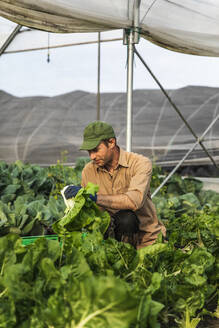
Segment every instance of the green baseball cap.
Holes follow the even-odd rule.
[[[104,122],[99,121],[95,121],[89,124],[88,124],[84,130],[83,138],[84,138],[82,146],[81,145],[80,150],[91,150],[97,147],[100,142],[105,139],[114,138],[115,138],[115,134],[113,129],[112,126]]]

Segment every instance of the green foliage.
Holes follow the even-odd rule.
[[[48,170],[48,175],[52,181],[53,185],[53,188],[51,194],[56,197],[60,196],[60,191],[67,185],[72,184],[76,185],[80,185],[81,181],[81,173],[84,166],[90,161],[89,157],[81,157],[77,158],[76,163],[74,168],[64,165],[65,158],[62,158],[62,161],[57,161],[57,165],[50,166],[47,170]]]
[[[42,168],[37,165],[25,164],[20,161],[10,164],[0,161],[0,235],[4,235],[13,231],[23,236],[28,235],[44,235],[51,231],[52,224],[63,216],[65,207],[64,202],[61,196],[60,192],[63,187],[69,184],[80,184],[81,176],[81,171],[83,167],[89,160],[83,157],[77,159],[75,169],[63,165],[65,153],[62,153],[62,162],[58,161],[57,165],[51,166],[46,168]]]
[[[139,299],[132,294],[128,283],[112,275],[100,276],[95,276],[89,268],[82,254],[74,248],[71,249],[71,260],[68,256],[60,269],[57,265],[57,260],[60,255],[61,250],[57,241],[50,241],[41,238],[34,243],[25,247],[22,247],[18,238],[13,235],[9,235],[1,238],[1,252],[5,254],[4,266],[2,265],[0,285],[2,299],[4,296],[4,307],[6,311],[0,313],[0,326],[9,328],[12,327],[73,327],[77,328],[82,327],[130,327],[130,324],[136,320]],[[13,253],[13,257],[9,256]]]
[[[75,203],[74,207],[69,209],[69,208],[66,209],[66,213],[64,217],[57,221],[53,225],[53,230],[61,236],[69,235],[71,232],[80,231],[85,228],[87,231],[91,231],[99,229],[101,233],[105,233],[105,232],[108,227],[110,220],[110,216],[106,211],[102,212],[95,203],[91,200],[89,196],[90,194],[94,195],[98,190],[98,186],[93,185],[92,183],[88,183],[85,188],[81,188],[74,199]]]
[[[50,227],[53,222],[57,220],[63,215],[64,209],[64,203],[62,199],[55,200],[52,196],[47,200],[43,197],[39,195],[39,196],[34,197],[28,194],[22,196],[18,196],[14,202],[6,204],[0,201],[0,235],[4,235],[9,232],[15,232],[23,236],[28,235],[42,235],[46,234],[47,228]]]
[[[59,162],[56,166],[43,169],[35,165],[24,164],[19,161],[10,165],[0,161],[0,232],[2,236],[0,240],[0,327],[6,328],[83,328],[103,327],[142,328],[196,328],[205,314],[213,316],[217,314],[217,294],[219,274],[219,206],[217,193],[202,190],[202,183],[192,178],[183,179],[175,174],[157,196],[153,198],[159,218],[166,223],[168,243],[160,239],[154,244],[139,250],[134,249],[131,245],[119,242],[113,239],[104,240],[104,235],[109,223],[109,214],[100,210],[88,195],[97,191],[97,186],[89,184],[76,195],[74,208],[66,210],[59,191],[67,184],[80,184],[81,170],[89,159],[83,157],[77,161],[75,168],[68,168]],[[46,234],[49,226],[60,236],[58,241],[39,238],[34,243],[23,246],[19,235],[29,235]],[[156,189],[164,179],[159,168],[155,166],[152,181],[152,190]],[[214,307],[208,308],[213,299]]]

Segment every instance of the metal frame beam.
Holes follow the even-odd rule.
[[[76,43],[66,44],[50,46],[49,48],[51,49],[55,49],[59,48],[75,46],[82,45],[95,44],[99,42],[97,39],[96,41],[78,42]],[[4,55],[8,54],[12,54],[26,52],[39,51],[43,50],[47,50],[48,48],[48,46],[44,46],[46,47],[41,47],[25,49],[17,50],[6,51],[5,50]],[[108,39],[100,40],[100,44],[101,43],[116,41],[120,41],[124,39],[122,38],[111,38],[113,39]]]
[[[149,72],[164,94],[174,109],[183,121],[193,136],[195,137],[196,141],[194,144],[185,155],[179,162],[166,178],[164,180],[160,186],[155,190],[151,197],[153,198],[159,191],[167,182],[171,177],[183,163],[190,154],[195,148],[198,144],[200,145],[212,162],[213,164],[216,168],[218,167],[214,159],[203,144],[204,137],[216,122],[219,117],[219,113],[216,117],[210,124],[206,130],[204,132],[201,137],[198,137],[194,131],[184,117],[178,108],[172,100],[159,81],[145,62],[134,46],[134,51],[135,53],[138,57],[145,67]]]
[[[170,173],[164,180],[161,184],[154,192],[151,196],[153,198],[166,183],[177,170],[182,164],[189,155],[195,148],[200,142],[201,141],[203,140],[205,136],[213,126],[219,118],[219,114],[218,114],[208,127],[201,136],[194,144],[185,155],[181,160]]]
[[[16,36],[22,27],[21,25],[17,25],[13,31],[9,36],[5,42],[2,46],[0,50],[0,57],[3,54],[6,49],[10,44]]]
[[[215,167],[217,168],[217,165],[213,158],[204,145],[200,139],[196,134],[192,128],[186,120],[176,105],[172,100],[159,81],[153,73],[149,67],[145,62],[141,56],[138,52],[134,46],[134,51],[140,60],[149,72],[164,94],[174,109],[180,117],[189,130],[196,140],[200,145],[212,162]]]

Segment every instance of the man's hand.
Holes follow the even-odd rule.
[[[65,189],[64,194],[66,199],[69,199],[76,196],[78,192],[81,188],[81,186],[78,186],[70,185]]]
[[[76,196],[78,192],[82,187],[80,186],[69,185],[65,190],[64,193],[66,199],[68,199]],[[90,194],[89,196],[92,201],[96,202],[97,200],[97,195],[95,192],[95,195]]]

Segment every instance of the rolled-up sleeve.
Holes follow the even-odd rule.
[[[142,159],[137,161],[135,165],[134,166],[128,190],[125,194],[130,198],[135,205],[137,210],[141,208],[144,204],[150,188],[150,184],[152,172],[152,164],[150,160],[145,158]]]

